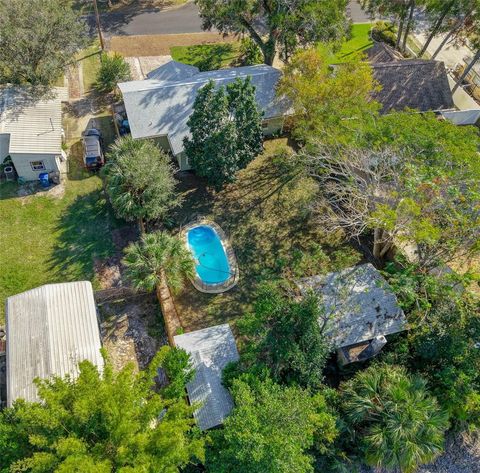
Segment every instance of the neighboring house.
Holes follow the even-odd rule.
[[[37,180],[41,172],[60,172],[60,163],[67,157],[62,150],[62,113],[61,102],[67,100],[67,91],[63,88],[54,88],[51,97],[36,100],[24,88],[16,86],[5,86],[0,89],[0,165],[10,155],[18,176],[27,181]]]
[[[270,66],[262,65],[215,70],[216,71],[201,72],[195,67],[179,63],[171,60],[150,73],[145,80],[119,83],[118,86],[122,94],[132,136],[137,139],[148,138],[155,138],[163,149],[169,151],[177,158],[180,170],[187,170],[191,168],[184,151],[183,141],[185,137],[189,136],[188,119],[192,112],[197,91],[211,80],[218,86],[223,86],[239,78],[251,77],[252,83],[256,89],[256,98],[259,109],[263,112],[263,134],[268,135],[280,131],[283,125],[283,117],[290,111],[286,101],[276,97],[276,85],[281,75],[280,71]]]
[[[381,274],[370,264],[366,264],[321,276],[315,276],[302,279],[297,283],[304,295],[311,290],[318,294],[322,303],[322,314],[319,321],[333,349],[337,351],[339,362],[345,364],[357,361],[362,361],[376,355],[386,343],[385,336],[406,330],[407,326],[405,315],[399,306],[395,295]]]
[[[7,405],[11,406],[16,399],[22,398],[32,403],[39,400],[36,386],[33,381],[37,377],[43,379],[58,376],[62,377],[69,375],[75,378],[78,374],[78,363],[87,359],[103,370],[104,362],[100,352],[101,342],[95,302],[91,283],[87,281],[45,285],[8,298],[6,302],[6,335]]]
[[[201,405],[194,413],[194,416],[200,429],[205,430],[220,425],[233,408],[233,402],[228,391],[222,384],[222,371],[228,363],[237,361],[239,357],[234,337],[228,324],[223,324],[185,334],[175,336],[174,340],[177,347],[182,348],[190,354],[193,366],[196,372],[193,380],[187,384],[187,391],[190,403]]]
[[[408,108],[423,112],[431,111],[436,112],[447,110],[455,110],[454,104],[446,70],[443,62],[431,60],[413,59],[404,59],[389,46],[384,43],[377,43],[366,52],[371,65],[374,77],[381,87],[380,91],[374,92],[373,98],[382,104],[381,113],[388,113],[392,111],[401,111]]]

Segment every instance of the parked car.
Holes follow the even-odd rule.
[[[91,128],[86,130],[83,134],[83,156],[84,164],[87,169],[95,170],[100,168],[105,164],[105,160],[103,150],[103,141],[100,130],[93,128]]]

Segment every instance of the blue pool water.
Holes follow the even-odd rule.
[[[190,229],[187,233],[187,240],[190,248],[197,263],[196,270],[199,277],[205,284],[216,284],[225,282],[231,276],[230,269],[227,257],[218,235],[212,227],[205,225],[201,225]]]

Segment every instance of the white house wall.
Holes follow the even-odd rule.
[[[31,181],[38,180],[40,173],[47,172],[60,171],[58,160],[55,154],[16,154],[11,154],[12,161],[18,175],[20,177],[27,181]],[[32,169],[31,163],[35,161],[43,161],[45,169],[36,171]]]

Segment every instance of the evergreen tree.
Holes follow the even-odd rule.
[[[188,406],[183,396],[166,399],[152,389],[153,380],[157,369],[165,355],[165,351],[155,356],[147,370],[136,374],[130,365],[116,373],[107,359],[102,375],[90,361],[84,361],[79,364],[79,375],[76,380],[58,378],[36,381],[42,403],[28,403],[21,400],[16,401],[13,407],[0,412],[0,472],[27,471],[39,473],[64,473],[68,472],[109,473],[114,471],[126,473],[142,471],[147,472],[176,472],[189,463],[203,460],[204,441],[193,425],[192,408]]]
[[[184,139],[185,152],[197,174],[207,179],[208,183],[218,189],[224,184],[233,181],[238,170],[243,168],[263,150],[262,139],[261,114],[258,110],[255,98],[255,89],[248,77],[243,81],[238,79],[226,88],[222,87],[215,89],[215,84],[211,81],[198,91],[194,105],[194,110],[188,121],[192,137]]]

